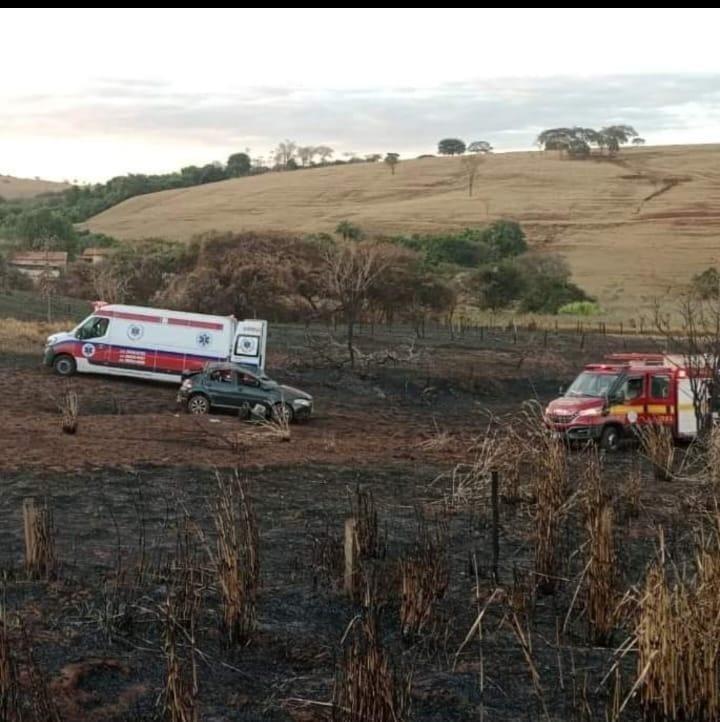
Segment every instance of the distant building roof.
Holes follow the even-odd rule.
[[[38,266],[50,265],[55,266],[67,266],[67,252],[35,251],[29,252],[19,252],[15,253],[9,258],[9,262],[13,265]]]

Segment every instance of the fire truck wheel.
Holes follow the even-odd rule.
[[[189,413],[196,415],[208,414],[210,409],[210,402],[203,394],[196,394],[191,396],[187,403],[187,409]]]
[[[600,441],[600,447],[607,452],[614,453],[619,449],[620,443],[620,433],[617,427],[613,426],[608,426],[604,428]]]
[[[56,357],[53,362],[53,367],[56,373],[61,376],[70,376],[74,374],[76,370],[76,363],[73,357],[65,354],[63,354]]]

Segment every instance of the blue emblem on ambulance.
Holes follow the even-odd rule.
[[[84,357],[88,358],[92,358],[94,355],[96,350],[94,345],[90,343],[85,343],[82,347],[82,353]]]
[[[128,337],[132,340],[137,340],[141,339],[144,333],[144,329],[142,325],[138,324],[132,324],[127,328],[127,333]]]
[[[198,334],[196,339],[197,343],[200,347],[205,348],[209,346],[212,342],[212,338],[210,334],[206,332]]]

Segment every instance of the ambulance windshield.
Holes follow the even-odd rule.
[[[566,392],[565,396],[574,397],[584,396],[589,397],[603,397],[607,396],[620,375],[615,374],[586,372],[582,372],[575,380]]]

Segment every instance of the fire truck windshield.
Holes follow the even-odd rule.
[[[620,376],[616,374],[589,372],[585,371],[579,375],[568,389],[565,396],[576,397],[582,396],[593,397],[606,397]]]

